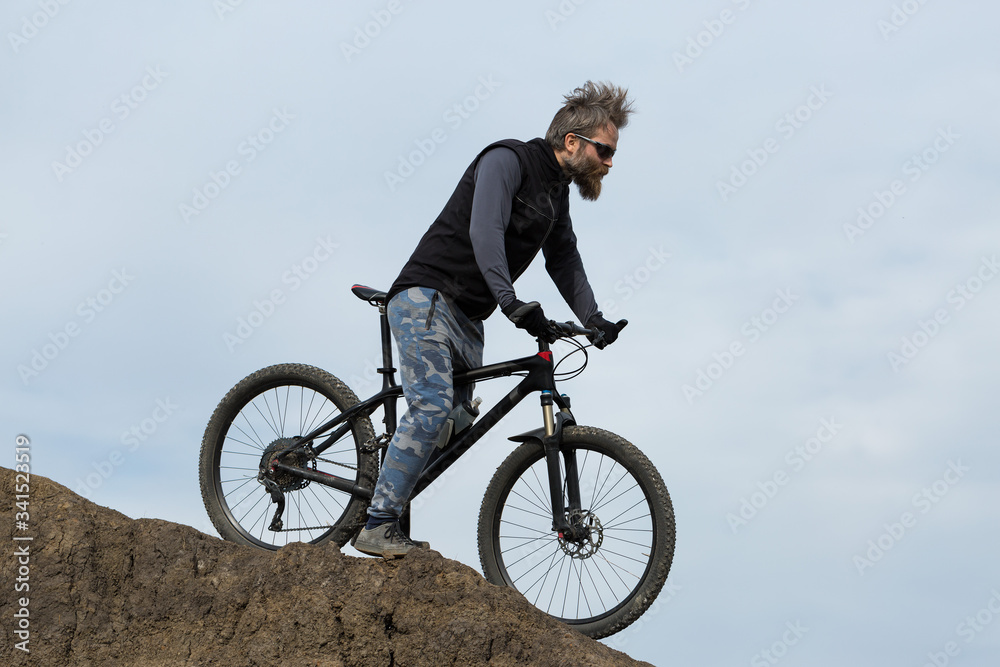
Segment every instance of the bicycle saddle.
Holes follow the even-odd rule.
[[[356,284],[352,286],[351,290],[357,297],[368,302],[372,305],[377,306],[384,306],[387,294],[383,291],[379,291],[366,286]]]

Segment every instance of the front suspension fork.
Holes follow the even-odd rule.
[[[551,391],[546,390],[541,392],[541,404],[544,424],[541,442],[545,453],[550,489],[550,496],[553,518],[553,531],[568,539],[575,539],[577,531],[567,519],[567,514],[579,515],[581,508],[581,502],[578,469],[575,450],[562,449],[562,429],[564,422],[574,423],[568,408],[568,396],[561,399],[567,405],[556,414],[554,408],[554,399]],[[560,468],[560,451],[562,451],[565,470],[565,478]],[[563,480],[565,480],[565,489],[569,507],[564,505]]]

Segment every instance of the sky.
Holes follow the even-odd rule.
[[[571,197],[572,218],[589,278],[605,315],[630,320],[618,343],[593,355],[584,375],[563,385],[579,422],[620,433],[648,454],[670,489],[677,520],[676,552],[667,588],[637,624],[604,642],[655,665],[993,665],[1000,649],[1000,457],[997,448],[1000,163],[998,6],[988,2],[711,0],[677,3],[581,1],[482,3],[381,0],[347,3],[245,1],[102,3],[16,0],[0,9],[0,137],[1,424],[12,455],[17,435],[30,439],[30,469],[131,517],[165,518],[215,535],[199,496],[197,462],[202,434],[215,405],[238,380],[270,363],[299,362],[322,367],[369,396],[379,352],[377,313],[348,291],[355,282],[386,289],[476,153],[495,139],[542,137],[565,94],[589,79],[628,87],[637,112],[625,129],[599,201]],[[513,445],[504,438],[538,426],[538,408],[528,400],[418,503],[412,532],[446,556],[479,569],[474,527],[485,485]],[[529,354],[534,344],[499,315],[486,321],[488,363]],[[573,318],[538,261],[514,285],[521,300],[538,300],[555,319]],[[511,388],[500,380],[480,386],[486,408]]]

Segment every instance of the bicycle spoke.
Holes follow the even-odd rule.
[[[566,603],[570,589],[569,580],[572,575],[572,571],[574,567],[572,560],[569,560],[569,567],[567,573],[567,582],[565,586],[563,586],[563,596],[562,607],[559,615],[562,617],[566,617]],[[565,558],[561,563],[560,568],[559,575],[556,580],[558,582],[561,577],[562,569],[562,564],[566,562]],[[554,591],[559,587],[557,585],[554,590]]]
[[[590,572],[591,569],[596,569],[604,582],[609,591],[613,591],[613,588],[604,575],[600,567],[600,560],[594,560],[592,568],[588,567],[588,575],[592,583],[594,583],[594,588],[604,609],[609,609],[608,605],[604,602],[603,598],[600,594],[600,588]]]
[[[579,618],[579,600],[581,596],[587,608],[587,612],[589,616],[594,616],[594,611],[587,595],[585,586],[583,584],[583,573],[586,568],[587,561],[581,561],[579,564],[578,581],[579,591],[577,609]]]
[[[586,599],[583,595],[582,574],[582,563],[574,561],[570,564],[575,575],[576,586],[575,584],[576,592],[575,617],[579,617],[581,610],[581,598],[588,608],[588,612],[590,612],[589,605]],[[569,587],[570,583],[567,583],[567,587]]]
[[[258,491],[258,487],[251,487],[248,491],[239,501],[234,504],[230,504],[230,508],[234,510],[242,504],[246,500],[254,496]],[[265,495],[260,497],[266,497],[266,493]]]
[[[591,507],[592,511],[596,511],[612,503],[631,491],[639,488],[637,484],[634,484],[623,491],[613,498],[603,501],[599,506]],[[610,519],[613,521],[623,514],[646,500],[644,495],[640,495],[640,498],[632,507],[628,508],[618,515]]]
[[[301,434],[311,432],[313,423],[315,423],[314,418],[309,418],[318,394],[314,392],[310,397],[309,404],[305,412],[305,416],[300,418],[300,430]],[[322,403],[317,408],[317,415],[322,409]]]
[[[260,503],[268,499],[268,495],[264,494],[259,496],[255,502],[246,510],[240,520],[241,524],[252,512],[254,512]],[[265,503],[263,511],[266,513],[269,503]],[[257,525],[257,521],[252,521],[248,524],[252,526]],[[254,494],[250,493],[244,499],[248,498]]]
[[[639,564],[643,566],[646,566],[646,561],[640,560],[636,558],[619,553],[607,548],[601,550],[602,555],[605,552]],[[627,572],[638,579],[640,577],[621,566],[615,565],[608,560],[607,562],[612,565],[617,569]]]
[[[551,546],[547,543],[543,543],[542,545],[525,555],[509,564],[510,568],[515,566],[522,561],[532,556],[548,546]],[[519,548],[526,546],[526,544],[518,547]]]
[[[544,568],[543,574],[536,579],[532,584],[523,590],[523,594],[525,595],[533,589],[537,583],[546,579],[552,568],[552,564],[559,553],[559,548],[557,545],[549,561],[549,565]],[[545,561],[540,561],[536,565],[526,571],[513,582],[515,583],[543,563]],[[537,600],[544,589],[544,581],[539,588],[538,594],[533,604],[537,604]]]
[[[648,542],[643,543],[641,542],[637,542],[619,537],[612,537],[611,539],[617,542],[634,545],[641,548],[645,549],[649,549],[650,543]],[[606,536],[604,541],[607,542],[609,538]],[[648,532],[652,535],[652,530]]]
[[[260,448],[261,450],[265,449],[264,440],[257,432],[247,414],[241,412],[240,415],[253,433],[254,438],[257,443],[260,443]],[[249,438],[251,436],[237,427],[237,428]],[[260,412],[259,408],[255,404],[253,408]],[[265,417],[265,425],[267,423]],[[260,417],[263,417],[262,413]]]
[[[334,404],[326,415],[323,414],[328,402],[325,398],[317,407],[315,415],[311,417],[306,412],[307,422],[303,424],[301,431],[302,435],[312,431],[318,423],[323,423],[332,418],[335,413],[340,412]],[[316,395],[312,396],[315,400]]]
[[[267,392],[260,397],[264,404],[264,406],[267,410],[269,416],[264,416],[264,415],[256,401],[252,404],[265,422],[271,429],[274,432],[275,436],[280,438],[282,434],[275,421],[268,397]]]
[[[292,387],[288,386],[287,385],[286,390],[285,407],[282,413],[282,433],[286,432],[285,428],[290,416],[290,411],[288,407],[292,392]],[[299,387],[299,393],[300,395],[299,402],[301,405],[301,395],[305,388]]]
[[[541,516],[551,515],[551,510],[547,505],[538,503],[533,501],[517,491],[512,491],[512,495],[515,495],[542,512]],[[530,511],[528,510],[522,510],[525,511]]]
[[[512,582],[516,588],[520,591],[527,597],[539,582],[543,580],[551,569],[551,564],[554,560],[557,552],[554,552],[552,556],[549,560],[549,565],[542,568],[542,574],[537,577],[530,585],[522,589],[517,584],[519,581],[539,567],[545,565],[545,560],[541,560],[525,572]],[[532,604],[537,605],[537,599],[544,591],[544,584],[538,587],[538,591]]]
[[[620,527],[632,522],[647,519],[652,520],[652,514],[647,512],[647,513],[621,522],[616,524],[605,524],[604,526],[605,530],[635,531],[639,531],[643,530],[647,531],[651,531],[651,529],[622,528]]]
[[[334,457],[339,454],[351,453],[355,452],[355,448],[353,443],[351,443],[346,447],[344,449],[338,450],[332,452],[328,451],[324,452],[324,457]],[[344,437],[346,437],[346,433]]]
[[[543,513],[535,512],[524,508],[516,507],[511,507],[512,510],[517,510],[524,513],[543,518],[551,518],[551,512]]]
[[[318,502],[318,497],[315,490],[314,485],[311,485],[299,493],[301,504],[305,506],[312,518],[307,523],[316,526],[322,524],[329,519],[318,516],[313,500],[322,507],[322,503]],[[312,497],[306,494],[307,490]]]
[[[241,415],[249,428],[254,433],[252,435],[243,430],[238,424],[234,423],[232,426],[251,442],[245,443],[235,438],[232,434],[228,434],[226,439],[235,441],[257,450],[259,452],[264,450],[265,446],[261,443],[263,442],[257,434],[248,418],[245,415]]]
[[[600,456],[598,463],[598,468],[596,473],[594,477],[595,480],[599,480],[601,476],[601,470],[603,466],[604,460],[607,457]],[[596,504],[596,499],[598,494],[600,490],[599,486],[595,482],[594,487],[593,494],[591,498],[590,507],[594,507]]]
[[[325,486],[321,485],[318,487],[326,494],[327,498],[336,504],[339,511],[345,509],[346,505],[342,499],[344,495],[342,492],[337,492]],[[326,509],[331,522],[336,520],[334,516],[327,508],[327,506],[320,497],[316,489],[311,486],[312,492],[320,504],[320,506]]]
[[[248,483],[253,481],[257,481],[255,477],[244,476],[244,477],[237,478],[230,480],[220,480],[221,484],[233,483],[238,481],[243,480],[239,486],[233,488],[229,493],[233,492],[240,489]]]
[[[552,531],[544,531],[511,521],[507,519],[501,519],[501,525],[506,524],[514,526],[528,530],[533,530],[540,533],[549,533]]]
[[[231,441],[245,446],[256,451],[257,455],[264,450],[264,446],[251,442],[245,442],[237,438],[230,434],[226,437],[227,442]],[[236,427],[244,436],[250,438],[238,427]],[[248,454],[253,455],[253,451]]]
[[[565,564],[565,559],[560,559],[559,565],[559,569],[554,578],[557,583],[561,579],[561,575],[563,568]],[[552,594],[547,609],[551,609],[556,593],[558,589],[558,586],[554,585],[552,590]],[[564,600],[563,607],[563,612],[559,615],[564,616],[565,602]],[[559,554],[557,550],[556,555]],[[546,580],[547,578],[547,573],[546,574]],[[543,586],[544,588],[544,581]]]
[[[594,507],[600,507],[604,505],[604,500],[608,495],[614,491],[614,490],[628,474],[628,471],[623,469],[622,475],[618,479],[614,484],[595,501]],[[608,478],[610,478],[611,471],[609,471]]]
[[[278,428],[279,438],[285,434],[284,425],[283,413],[281,405],[281,395],[280,390],[283,388],[275,388],[273,391],[275,421]],[[286,399],[290,390],[290,387],[284,387]]]
[[[501,553],[506,552],[516,548],[521,548],[532,542],[534,542],[548,538],[552,535],[542,534],[533,537],[514,535],[505,535],[501,534],[501,539],[506,540],[524,540],[524,543],[505,549],[501,548]],[[540,533],[543,531],[535,531]]]
[[[539,478],[538,474],[534,467],[529,470],[531,470],[536,486],[538,487],[538,492],[533,486],[526,482],[525,484],[532,493],[538,500],[541,508],[544,510],[549,510],[550,501],[545,499],[548,486],[547,480],[544,486],[542,482]]]

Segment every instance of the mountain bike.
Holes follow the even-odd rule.
[[[508,439],[519,444],[501,464],[487,486],[478,519],[478,546],[483,574],[493,584],[512,587],[542,611],[597,639],[623,630],[649,608],[665,582],[673,558],[675,531],[673,507],[662,478],[646,456],[626,439],[602,429],[578,425],[570,409],[570,398],[556,391],[556,378],[576,377],[587,366],[587,347],[574,338],[587,335],[593,341],[599,332],[570,323],[549,322],[554,335],[576,348],[559,363],[582,351],[584,361],[578,369],[558,374],[549,341],[537,338],[537,354],[455,373],[455,385],[513,376],[524,378],[488,411],[434,450],[417,483],[411,500],[430,485],[529,394],[539,393],[543,426]],[[342,381],[320,368],[298,364],[274,365],[251,374],[230,390],[215,410],[206,429],[200,455],[200,485],[207,512],[223,539],[273,550],[295,541],[344,545],[363,527],[379,470],[379,451],[385,449],[397,425],[396,403],[403,393],[395,378],[385,293],[355,284],[353,294],[379,309],[381,324],[382,390],[362,402]],[[370,417],[382,408],[384,432],[376,436]]]

